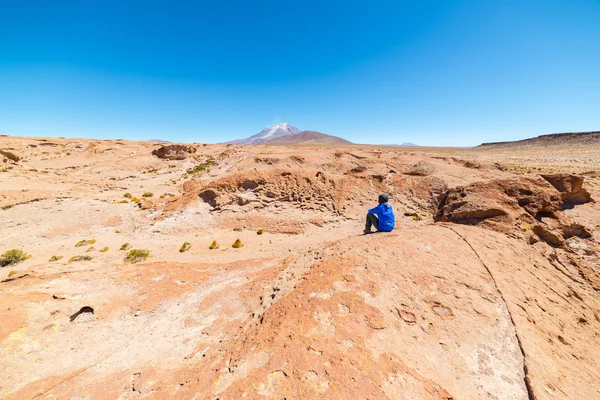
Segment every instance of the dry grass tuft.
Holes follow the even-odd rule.
[[[122,244],[120,248],[121,252],[122,251],[128,250],[131,247],[129,243],[127,243],[129,242]]]
[[[150,251],[149,250],[139,249],[131,249],[127,254],[124,260],[133,264],[142,261],[146,260],[150,253]]]
[[[15,204],[8,204],[1,207],[2,210],[7,210],[15,206],[13,205]]]
[[[191,244],[188,242],[184,242],[179,251],[183,253],[184,252],[188,251],[191,248]]]
[[[153,193],[151,192],[144,192],[142,196],[142,197],[146,198],[151,197],[153,197]]]
[[[81,261],[88,261],[92,260],[92,257],[88,256],[73,256],[75,257],[71,257],[68,261],[68,263],[76,262]]]
[[[210,246],[209,249],[217,249],[219,246],[216,240],[213,240],[213,241]]]
[[[102,252],[107,252],[109,249],[109,247],[105,247],[107,246],[104,247],[98,251]]]
[[[91,245],[96,243],[96,241],[95,239],[91,239],[89,240],[82,240],[78,242],[75,246],[76,247],[81,247],[85,245]]]
[[[5,267],[11,265],[13,265],[31,258],[31,256],[20,249],[10,249],[0,256],[0,267]]]
[[[243,247],[243,246],[242,242],[238,239],[233,243],[232,247],[235,248],[239,248]]]
[[[59,260],[63,258],[63,256],[59,256],[53,255],[49,260],[49,262],[54,262]]]
[[[257,232],[258,235],[262,235],[264,233],[264,229],[260,228],[262,229],[258,229]]]

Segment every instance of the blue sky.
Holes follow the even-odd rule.
[[[212,1],[180,2],[89,0],[48,2],[0,0],[0,133],[24,136],[51,136],[172,140],[187,142],[219,142],[252,135],[274,122],[287,122],[301,129],[317,130],[361,143],[400,143],[409,141],[424,145],[469,146],[488,141],[520,139],[546,133],[600,129],[600,0],[590,0],[350,1]]]

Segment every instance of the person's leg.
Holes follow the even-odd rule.
[[[371,228],[373,225],[377,231],[378,229],[378,217],[374,214],[368,213],[366,218],[365,233],[370,232],[371,232]]]

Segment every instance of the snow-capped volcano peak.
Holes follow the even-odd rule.
[[[290,134],[295,134],[300,132],[298,129],[292,126],[287,123],[279,123],[273,126],[268,126],[262,130],[259,134],[261,138],[272,138],[289,135]]]
[[[301,131],[293,126],[292,126],[287,123],[279,123],[273,126],[268,126],[264,128],[261,132],[246,139],[242,139],[234,141],[231,143],[240,144],[262,144],[272,139],[281,137],[300,133]]]

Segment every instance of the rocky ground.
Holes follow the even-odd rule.
[[[118,399],[155,398],[206,399],[600,399],[600,212],[597,176],[600,155],[579,166],[574,157],[530,151],[549,162],[536,170],[517,152],[493,154],[493,150],[380,148],[372,146],[324,147],[292,147],[216,145],[169,145],[165,143],[0,137],[0,254],[15,248],[24,251],[19,262],[6,261],[0,272],[0,399]],[[364,216],[381,192],[389,193],[398,219],[395,232],[362,235]],[[143,253],[139,261],[126,256]]]

